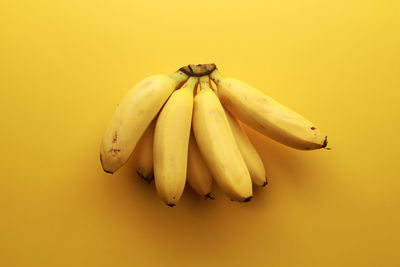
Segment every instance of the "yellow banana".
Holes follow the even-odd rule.
[[[199,194],[208,198],[213,199],[210,194],[212,187],[212,176],[205,162],[201,155],[194,136],[192,132],[191,134],[189,143],[188,160],[187,179],[192,188]]]
[[[237,144],[249,171],[253,184],[260,186],[267,186],[267,181],[265,173],[265,169],[262,161],[257,151],[249,139],[247,135],[244,130],[239,123],[239,122],[233,115],[226,111],[226,116],[230,125],[230,127],[235,138]]]
[[[155,121],[153,121],[146,130],[139,141],[135,149],[134,154],[134,163],[136,171],[139,177],[140,177],[149,183],[154,179],[153,170],[153,145],[154,135]]]
[[[184,86],[173,93],[159,114],[156,124],[154,138],[154,172],[156,188],[159,195],[167,205],[172,207],[176,205],[183,192],[186,181],[187,169],[188,150],[193,108],[193,91],[199,79],[192,76]]]
[[[180,71],[178,71],[171,75],[153,75],[144,79],[136,85],[124,96],[113,114],[104,134],[100,150],[100,158],[104,172],[113,173],[119,169],[129,158],[141,136],[154,118],[173,91],[180,83],[187,79],[187,75]]]
[[[217,183],[220,187],[231,199],[248,202],[252,197],[252,184],[249,172],[237,145],[231,130],[223,108],[216,95],[209,86],[209,76],[202,76],[200,80],[201,89],[195,97],[194,103],[193,120],[193,128],[195,137],[200,151],[212,174]]]
[[[295,112],[247,84],[234,78],[223,78],[217,69],[211,73],[211,77],[217,85],[218,89],[218,96],[225,108],[240,120],[261,133],[281,143],[294,148],[304,150],[309,150],[323,148],[327,146],[327,139],[314,124]]]

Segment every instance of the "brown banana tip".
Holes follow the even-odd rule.
[[[242,201],[244,202],[248,202],[254,197],[252,196],[248,197],[247,198]]]
[[[114,174],[114,172],[109,171],[105,169],[103,169],[103,171],[109,174]]]
[[[149,184],[154,180],[154,175],[150,176],[145,179]]]
[[[145,180],[147,180],[144,176],[143,174],[142,174],[138,171],[136,171],[137,175],[141,178]]]
[[[108,173],[109,174],[113,174],[114,172],[109,171],[104,168],[102,157],[102,154],[101,153],[99,154],[100,158],[100,162],[102,166],[104,172]]]
[[[262,187],[265,187],[268,183],[267,179],[263,184]]]
[[[211,193],[209,193],[205,195],[205,198],[208,198],[212,200],[216,199],[209,194]]]
[[[216,65],[214,63],[211,63],[207,64],[200,64],[194,65],[196,64],[190,64],[179,69],[182,72],[189,76],[199,77],[203,76],[208,75],[216,69]]]
[[[149,184],[154,180],[154,176],[149,177],[145,177],[143,174],[138,171],[136,171],[137,175],[142,179]]]
[[[327,137],[326,135],[323,143],[322,148],[326,148],[328,143]],[[328,147],[328,149],[329,149],[329,148]]]
[[[168,203],[165,204],[168,205],[169,207],[173,207],[177,205],[176,204]]]

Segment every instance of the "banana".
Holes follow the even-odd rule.
[[[234,138],[223,108],[216,95],[209,86],[209,76],[204,76],[200,78],[200,90],[196,96],[194,101],[193,122],[192,124],[195,137],[200,151],[215,180],[220,187],[230,198],[234,200],[248,202],[252,197],[252,184],[249,172]]]
[[[212,176],[208,168],[201,155],[194,136],[192,131],[191,134],[189,144],[187,174],[187,179],[192,188],[199,194],[208,198],[213,199],[210,194],[212,187]]]
[[[239,121],[231,114],[225,110],[226,116],[228,120],[230,127],[235,138],[237,144],[249,171],[253,184],[260,186],[267,186],[267,181],[265,173],[265,169],[262,161],[257,151],[249,139],[247,135],[244,130],[239,123]]]
[[[154,179],[153,170],[153,143],[154,137],[155,119],[146,130],[139,141],[135,149],[134,154],[134,163],[136,171],[139,177],[140,177],[149,183]]]
[[[105,172],[109,173],[113,173],[119,169],[129,158],[141,136],[154,118],[173,91],[180,83],[187,79],[187,75],[180,71],[178,71],[171,75],[153,75],[142,80],[135,86],[124,96],[114,112],[103,136],[100,151],[100,158],[102,166]]]
[[[218,96],[224,107],[237,118],[251,127],[276,141],[296,149],[307,150],[325,148],[327,144],[327,139],[314,124],[300,115],[242,81],[232,78],[225,78],[215,69],[210,76],[217,85],[218,91]]]
[[[156,188],[159,195],[166,204],[172,207],[176,205],[183,192],[186,181],[187,169],[188,150],[193,108],[193,91],[199,79],[192,76],[184,86],[173,93],[159,114],[156,124],[154,138],[154,172]]]

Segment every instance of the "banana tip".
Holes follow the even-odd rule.
[[[176,206],[176,204],[170,203],[166,203],[167,206],[172,207]]]
[[[116,171],[110,171],[104,168],[104,166],[102,158],[102,154],[100,152],[100,162],[102,166],[103,170],[103,171],[109,174],[112,174]]]
[[[254,197],[252,196],[248,197],[247,198],[242,201],[244,202],[248,202]]]
[[[208,198],[212,200],[216,199],[209,194],[211,193],[209,193],[205,195],[205,198]]]
[[[146,183],[150,184],[154,179],[154,175],[153,175],[145,180],[148,182]]]
[[[154,180],[154,175],[150,176],[147,177],[140,172],[136,170],[137,175],[149,184]]]
[[[109,174],[114,174],[114,172],[104,169],[103,170],[103,171]]]
[[[328,144],[327,136],[325,136],[324,143],[323,141],[322,148],[326,148]]]
[[[267,179],[263,184],[262,187],[265,187],[268,183]]]

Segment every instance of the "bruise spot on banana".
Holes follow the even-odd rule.
[[[112,148],[107,152],[110,153],[114,154],[114,156],[118,155],[121,150],[119,149]]]
[[[315,130],[317,128],[313,126],[312,125],[311,130]]]
[[[211,64],[200,64],[194,65],[196,64],[190,64],[179,69],[181,71],[187,75],[190,76],[199,77],[203,76],[208,75],[216,69],[216,65],[213,63],[209,63]]]
[[[117,130],[116,132],[115,130],[113,138],[112,143],[116,143],[118,136]]]

